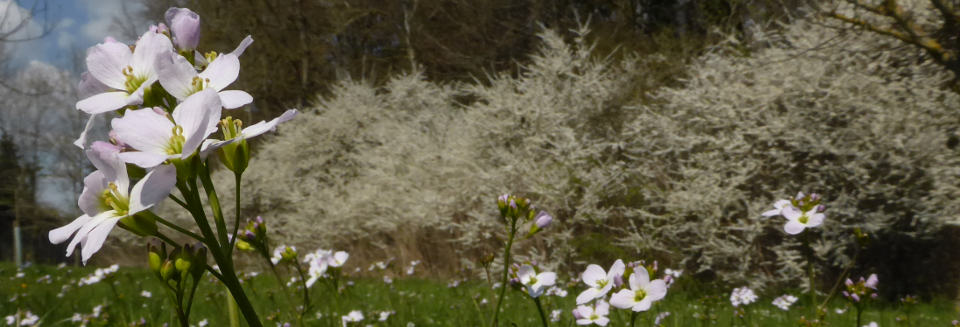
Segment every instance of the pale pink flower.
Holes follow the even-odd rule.
[[[579,294],[576,300],[576,304],[583,304],[597,298],[603,297],[611,290],[614,285],[614,281],[618,276],[622,276],[625,270],[625,265],[622,260],[618,259],[613,264],[607,273],[599,265],[593,264],[588,265],[586,269],[581,276],[582,281],[590,287]]]
[[[653,302],[657,301],[665,297],[667,289],[664,281],[659,279],[651,281],[649,278],[649,274],[645,268],[639,265],[629,277],[629,283],[630,289],[623,289],[616,293],[611,297],[610,304],[618,308],[625,309],[629,308],[636,312],[649,310]]]

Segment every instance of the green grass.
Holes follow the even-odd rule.
[[[0,263],[0,316],[12,315],[18,308],[28,310],[41,317],[41,326],[74,326],[70,319],[75,313],[90,315],[95,306],[104,305],[101,316],[89,326],[128,326],[144,320],[146,326],[177,326],[169,296],[160,282],[147,269],[123,268],[110,279],[93,285],[76,286],[79,279],[93,273],[94,268],[35,266],[24,269],[24,277],[17,278],[15,268],[9,263]],[[465,282],[456,287],[448,287],[447,281],[396,278],[391,285],[378,278],[356,278],[341,294],[334,296],[329,287],[318,282],[310,291],[315,306],[305,317],[304,324],[310,326],[341,326],[340,317],[352,310],[361,310],[366,318],[359,326],[407,326],[410,322],[417,326],[489,326],[495,301],[494,294],[486,282],[479,280]],[[715,293],[712,300],[703,301],[704,295],[693,290],[703,288],[682,279],[671,290],[664,300],[655,304],[652,310],[641,314],[636,326],[652,326],[654,317],[660,312],[671,312],[662,326],[745,326],[796,326],[801,315],[809,315],[809,308],[801,301],[785,312],[771,305],[770,301],[781,293],[764,293],[760,300],[748,306],[747,320],[735,320],[726,294]],[[949,301],[942,300],[918,304],[910,308],[910,322],[897,322],[896,317],[906,313],[898,304],[878,303],[865,312],[863,324],[874,321],[881,326],[949,326],[958,316]],[[299,304],[299,294],[288,295],[271,274],[261,274],[244,282],[248,292],[266,326],[274,326],[278,322],[294,321],[293,314]],[[207,318],[210,326],[228,326],[225,289],[208,279],[198,291],[191,319],[192,324]],[[540,326],[534,303],[516,291],[508,290],[502,318],[510,326]],[[561,321],[550,326],[575,326],[570,310],[574,308],[574,300],[580,289],[571,286],[566,297],[544,297],[544,305],[548,313],[555,309],[562,309]],[[833,312],[835,308],[845,306],[845,301],[838,299],[830,304],[829,326],[855,326],[855,316],[852,309],[841,315]],[[627,326],[629,312],[613,309],[610,326]],[[379,311],[396,311],[385,323],[376,320]],[[717,323],[700,319],[708,310]],[[144,290],[153,293],[149,299],[139,295]],[[37,280],[48,274],[49,280]]]

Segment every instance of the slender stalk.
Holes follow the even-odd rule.
[[[505,292],[508,287],[507,283],[508,277],[508,272],[510,264],[510,259],[511,249],[514,239],[516,231],[516,226],[517,218],[511,218],[510,228],[508,232],[508,238],[504,253],[503,273],[501,280],[501,289],[498,298],[493,320],[492,326],[497,327],[499,320],[498,320]]]
[[[229,290],[225,288],[226,290],[228,314],[229,319],[231,327],[239,327],[239,318],[237,310],[237,306],[235,301],[232,295]]]
[[[856,326],[862,326],[861,323],[862,309],[860,304],[855,305],[857,312]]]
[[[543,327],[548,327],[548,321],[540,300],[539,297],[532,297],[532,298],[535,303],[539,313]]]
[[[302,310],[298,316],[298,321],[299,325],[303,325],[303,316],[308,312],[310,307],[309,290],[306,284],[306,279],[300,264],[298,260],[295,266],[299,276],[303,292],[303,306]]]
[[[235,246],[237,234],[240,225],[241,215],[241,186],[241,179],[242,173],[235,173],[235,218],[234,227],[232,235],[234,236],[230,243],[229,252],[231,257]]]
[[[182,207],[186,209],[187,209],[187,204],[182,200],[178,198],[174,195],[171,193],[168,197]]]
[[[202,242],[204,240],[203,237],[197,234],[183,228],[163,218],[148,210],[145,210],[140,213],[147,215],[151,217],[156,221],[180,233],[195,239]]]
[[[232,242],[228,239],[226,226],[219,201],[218,195],[210,177],[209,167],[206,163],[202,163],[199,165],[200,169],[199,177],[206,192],[207,198],[213,214],[215,224],[219,238],[219,241],[224,247]],[[232,258],[229,259],[232,263]]]
[[[631,327],[634,327],[635,325],[636,318],[638,317],[638,312],[634,311],[631,311],[630,324]]]

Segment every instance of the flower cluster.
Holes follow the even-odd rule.
[[[94,271],[94,273],[86,277],[79,279],[78,286],[90,285],[95,284],[101,281],[110,277],[119,270],[119,265],[115,264],[105,268],[99,268]]]
[[[738,307],[750,304],[756,301],[758,297],[754,292],[754,291],[747,287],[743,287],[739,288],[734,288],[730,296],[730,301],[733,307]]]
[[[309,265],[308,272],[309,278],[306,282],[306,287],[311,287],[317,280],[328,276],[327,272],[332,269],[335,270],[339,269],[345,264],[349,257],[348,253],[344,251],[339,251],[335,252],[332,250],[322,249],[318,249],[311,253],[308,253],[303,261]]]
[[[863,300],[869,298],[873,299],[877,297],[879,293],[876,293],[878,284],[878,278],[876,274],[871,274],[867,279],[861,278],[855,282],[849,278],[845,280],[846,289],[842,292],[844,296],[855,303],[859,303]]]
[[[796,302],[798,298],[790,294],[786,294],[776,298],[772,302],[773,305],[785,311],[789,310],[789,307]]]
[[[511,284],[520,287],[532,298],[537,298],[544,294],[547,289],[555,285],[557,277],[556,273],[543,271],[538,273],[538,269],[531,264],[527,263],[520,266],[513,266],[512,273]]]
[[[651,272],[655,273],[657,269],[656,263],[648,267],[639,262],[626,264],[618,258],[613,264],[610,269],[606,271],[598,265],[590,264],[582,274],[580,279],[589,287],[577,296],[576,302],[578,306],[573,312],[579,325],[594,324],[605,326],[609,320],[605,316],[608,312],[609,305],[622,309],[628,309],[634,312],[641,312],[649,310],[653,303],[664,298],[667,292],[667,282],[662,279],[651,279]],[[584,304],[597,300],[592,307]],[[608,294],[617,289],[610,297],[608,302],[606,299]],[[623,279],[627,276],[626,283]]]
[[[254,99],[242,90],[225,90],[238,78],[240,67],[239,57],[253,41],[248,36],[232,52],[221,54],[210,52],[203,54],[196,49],[200,33],[200,17],[186,8],[170,8],[165,15],[166,22],[153,26],[132,45],[123,44],[110,37],[89,49],[86,59],[88,71],[83,75],[80,87],[81,99],[75,107],[91,115],[85,130],[75,144],[85,149],[86,155],[96,169],[84,179],[84,188],[78,202],[83,214],[68,225],[49,231],[50,242],[59,243],[71,240],[67,247],[67,256],[79,245],[84,263],[99,250],[114,226],[118,225],[141,236],[151,236],[157,233],[156,217],[148,210],[168,197],[175,185],[195,175],[201,160],[216,152],[228,168],[240,174],[249,160],[249,150],[245,140],[274,129],[278,124],[293,118],[297,112],[292,109],[270,122],[262,121],[242,129],[242,122],[228,117],[222,120],[223,109],[235,109],[251,103]],[[87,136],[96,115],[111,115],[109,141],[87,142]],[[222,140],[210,137],[217,131],[219,122]]]
[[[23,311],[13,315],[5,316],[5,321],[7,325],[16,325],[19,320],[19,326],[32,326],[38,323],[39,317],[31,312],[29,311]]]
[[[816,193],[805,195],[801,191],[796,197],[790,200],[783,199],[779,200],[774,203],[774,209],[761,213],[765,217],[770,217],[780,215],[788,220],[783,229],[789,234],[794,235],[801,233],[804,229],[809,228],[816,227],[822,224],[825,219],[824,210],[825,212],[825,206],[821,204],[821,196]]]

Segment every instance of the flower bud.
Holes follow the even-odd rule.
[[[549,214],[544,211],[540,211],[537,215],[535,219],[535,223],[540,229],[545,228],[549,226],[552,222],[553,221],[553,217]]]
[[[576,309],[574,309],[573,311],[572,309],[572,314],[574,317],[574,318],[578,320],[586,318],[586,316],[585,318],[581,312],[580,314],[580,311]]]
[[[166,260],[161,267],[160,271],[160,275],[161,277],[164,281],[169,280],[172,276],[173,278],[173,272],[175,271],[175,267],[173,261],[169,260]]]
[[[613,277],[614,286],[618,288],[624,285],[623,275],[619,274],[618,274]]]
[[[165,14],[165,19],[173,35],[173,42],[180,51],[187,50],[195,50],[198,44],[200,37],[200,16],[189,9],[185,8],[170,7]]]
[[[164,260],[166,259],[166,251],[165,244],[158,239],[153,239],[148,242],[147,246],[148,252],[148,260],[149,266],[152,271],[159,273],[159,272]]]

